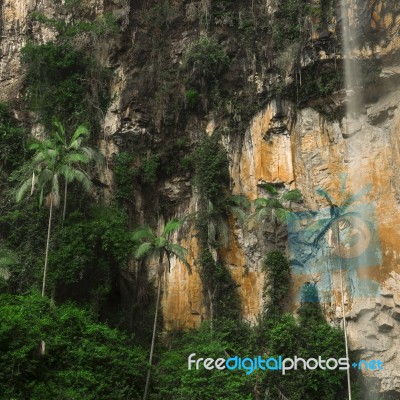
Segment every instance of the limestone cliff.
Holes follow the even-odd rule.
[[[358,56],[380,62],[379,76],[363,88],[362,116],[357,120],[346,119],[342,111],[347,100],[345,90],[303,98],[300,103],[271,89],[278,82],[283,88],[290,87],[303,72],[303,86],[326,66],[340,70],[342,62],[335,15],[322,28],[311,18],[312,38],[303,48],[282,51],[279,61],[285,67],[277,72],[270,58],[262,28],[263,18],[275,18],[276,2],[268,1],[263,4],[263,17],[256,18],[257,10],[202,1],[196,2],[174,1],[158,2],[96,1],[82,2],[93,16],[106,11],[113,13],[120,24],[121,32],[97,53],[102,63],[115,69],[111,90],[113,100],[104,117],[100,145],[108,160],[107,168],[101,174],[107,200],[112,196],[114,185],[112,172],[116,153],[144,146],[147,152],[157,151],[177,140],[183,141],[188,152],[202,135],[210,135],[217,130],[223,133],[223,142],[230,160],[231,190],[233,194],[245,194],[251,200],[264,195],[262,184],[273,183],[278,187],[299,188],[305,201],[297,210],[317,210],[326,206],[315,191],[319,186],[334,194],[338,187],[340,173],[346,173],[354,193],[367,184],[373,185],[365,201],[375,204],[382,258],[380,265],[373,265],[366,272],[371,280],[379,283],[380,291],[376,296],[365,298],[347,298],[346,307],[350,344],[365,358],[379,358],[385,362],[385,369],[380,376],[380,391],[400,393],[400,356],[398,352],[400,337],[400,180],[397,174],[400,169],[400,44],[398,33],[400,26],[400,12],[397,2],[390,0],[372,0],[355,8],[360,32],[367,38]],[[0,100],[12,102],[16,116],[22,120],[20,102],[24,72],[19,60],[20,50],[29,38],[46,43],[56,35],[52,30],[28,19],[29,12],[40,11],[49,17],[70,15],[63,1],[3,0],[1,6]],[[266,251],[274,247],[275,228],[266,223],[261,230],[243,229],[231,218],[229,246],[220,252],[238,286],[244,320],[255,322],[261,310],[264,279],[260,263]],[[210,30],[235,62],[220,78],[219,97],[210,101],[206,95],[201,96],[196,110],[190,109],[185,93],[192,83],[180,80],[183,57],[191,42]],[[163,317],[166,329],[194,327],[208,316],[198,271],[189,277],[183,265],[173,262],[170,273],[165,272],[163,292]],[[150,205],[141,185],[134,189],[135,211],[142,223],[149,207],[163,209],[158,224],[161,228],[166,214],[182,216],[197,210],[198,200],[189,172],[178,169],[163,176]],[[333,324],[339,324],[341,300],[337,293],[325,304],[327,316]],[[190,248],[189,261],[195,266],[197,250],[194,228],[189,228],[182,236],[181,244]],[[298,303],[297,290],[305,281],[321,279],[318,274],[293,275],[292,308]],[[255,20],[260,33],[249,39],[245,27]],[[280,247],[288,250],[286,230],[282,226],[278,234]],[[233,25],[238,21],[241,30],[235,37]],[[337,270],[332,279],[338,281]],[[292,58],[296,58],[295,73]]]

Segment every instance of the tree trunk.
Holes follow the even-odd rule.
[[[344,295],[343,275],[342,268],[342,258],[339,253],[338,256],[340,259],[340,277],[342,308],[343,329],[344,333],[345,345],[346,357],[348,361],[349,362],[350,362],[349,357],[347,334],[345,314]],[[351,393],[351,392],[350,369],[349,367],[347,370],[348,398],[348,400],[352,400]],[[337,220],[336,223],[337,244],[338,248],[338,253],[340,249],[340,239],[339,220]]]
[[[45,256],[45,260],[43,276],[42,289],[42,297],[44,297],[45,293],[46,278],[47,274],[48,262],[48,257],[50,240],[51,228],[52,217],[53,205],[53,197],[51,193],[50,196],[50,207],[48,225],[47,238]]]
[[[63,211],[62,222],[64,222],[66,215],[67,199],[68,182],[66,180],[65,182],[64,194],[64,198]]]
[[[50,207],[48,225],[47,239],[46,243],[45,262],[43,275],[42,290],[42,297],[44,297],[45,293],[46,278],[47,274],[48,260],[48,256],[50,240],[51,228],[52,217],[53,205],[53,197],[51,193],[50,198]],[[45,341],[41,339],[39,346],[39,352],[41,355],[45,355]]]
[[[143,399],[144,400],[148,399],[151,376],[152,363],[154,350],[155,339],[157,326],[157,322],[160,302],[161,287],[162,277],[162,260],[160,260],[158,275],[158,287],[157,292],[156,307],[153,327],[152,338],[149,359],[149,365],[147,373],[145,388]]]

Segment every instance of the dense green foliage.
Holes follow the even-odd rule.
[[[55,115],[71,118],[74,114],[78,120],[86,120],[88,116],[82,106],[83,100],[85,96],[85,88],[83,80],[89,60],[87,56],[65,44],[58,45],[53,43],[39,45],[29,42],[22,50],[22,62],[27,66],[26,83],[26,100],[30,108],[37,113],[45,124],[49,125],[51,117]]]
[[[215,134],[209,137],[204,137],[198,146],[194,154],[195,172],[195,183],[200,195],[204,201],[211,202],[220,212],[224,207],[225,201],[227,196],[226,192],[229,182],[228,161],[226,151],[220,143],[221,135]]]
[[[234,353],[243,349],[240,345],[240,335],[235,336],[235,344],[227,335],[227,330],[221,325],[216,333],[211,330],[209,324],[203,324],[199,330],[191,331],[171,337],[169,345],[170,350],[163,354],[155,372],[155,379],[157,383],[154,389],[154,393],[151,399],[158,400],[183,400],[188,398],[198,400],[210,399],[217,400],[247,400],[252,399],[251,392],[252,379],[242,371],[214,370],[208,370],[204,368],[188,370],[188,355],[196,353],[195,358],[210,357],[216,359],[220,357],[226,358],[227,351]]]
[[[67,304],[56,307],[50,305],[49,301],[36,295],[22,296],[0,295],[0,313],[1,317],[0,334],[1,363],[0,376],[0,399],[63,400],[83,399],[87,400],[114,399],[126,400],[141,399],[145,361],[145,352],[132,344],[126,335],[105,325],[96,323],[94,319],[83,310]],[[46,341],[46,355],[41,355],[38,350],[38,345],[41,340]]]
[[[114,172],[114,176],[116,184],[115,196],[117,200],[129,201],[132,197],[134,186],[134,181],[137,177],[137,169],[133,165],[133,156],[127,152],[122,152],[118,154],[115,163]]]
[[[111,16],[107,14],[94,22],[84,21],[74,21],[67,23],[64,19],[56,20],[50,19],[41,14],[33,13],[31,19],[52,27],[58,32],[57,39],[44,44],[28,41],[21,51],[21,60],[27,69],[24,85],[25,102],[28,109],[35,112],[43,124],[49,127],[54,116],[58,117],[69,127],[83,121],[88,123],[94,130],[98,128],[99,120],[109,102],[110,98],[107,87],[111,76],[110,71],[101,67],[93,56],[77,45],[80,37],[91,35],[96,38],[118,33],[118,28]]]
[[[126,224],[126,215],[115,209],[105,207],[93,206],[86,215],[78,210],[70,214],[64,225],[63,229],[58,230],[54,238],[54,245],[49,262],[49,279],[57,290],[61,298],[73,298],[77,300],[90,300],[98,310],[110,294],[118,278],[119,273],[127,268],[127,262],[132,246]]]
[[[191,44],[184,56],[184,67],[189,70],[192,78],[203,79],[203,80],[212,78],[215,79],[227,68],[229,62],[229,58],[224,50],[214,39],[206,37],[202,37]]]
[[[276,250],[267,254],[264,263],[267,274],[264,288],[267,299],[261,321],[258,328],[259,334],[257,341],[259,347],[264,348],[267,353],[272,356],[294,357],[295,355],[304,359],[321,357],[323,359],[345,357],[344,339],[343,332],[337,328],[333,328],[326,322],[320,304],[316,287],[311,284],[303,286],[302,302],[298,311],[299,317],[298,321],[290,314],[284,312],[283,305],[289,290],[290,275],[288,261],[284,255]],[[300,400],[306,398],[312,400],[322,399],[338,400],[343,398],[342,390],[345,379],[345,371],[337,370],[325,370],[319,369],[305,371],[301,368],[295,371],[289,371],[286,375],[282,375],[276,371],[269,371],[263,376],[259,376],[260,386],[276,399],[281,394],[291,399]],[[303,299],[314,299],[312,303],[303,301]]]
[[[282,314],[284,301],[289,289],[290,273],[290,265],[286,257],[280,251],[272,251],[267,254],[264,260],[264,270],[266,273],[266,278],[264,286],[264,295],[265,299],[264,306],[264,319],[269,323],[275,319],[275,317]]]
[[[4,214],[0,216],[0,230],[3,243],[6,247],[14,250],[19,257],[19,262],[11,267],[11,276],[9,280],[8,291],[19,293],[23,293],[33,287],[39,288],[40,277],[42,272],[44,257],[44,247],[46,239],[46,231],[48,214],[48,210],[38,207],[37,201],[31,201],[11,207]]]
[[[272,38],[274,45],[277,50],[281,50],[293,42],[301,42],[307,39],[308,33],[309,25],[312,20],[317,20],[322,28],[326,29],[329,18],[333,15],[334,0],[320,0],[317,2],[312,2],[305,0],[284,0],[279,2],[277,11],[271,28],[272,34]]]
[[[220,249],[229,242],[227,223],[227,189],[229,176],[227,155],[225,150],[219,142],[220,137],[217,133],[209,137],[204,138],[194,153],[195,179],[196,187],[200,194],[199,210],[196,216],[196,227],[199,249],[198,262],[205,295],[208,300],[211,320],[217,317],[239,318],[240,306],[236,289],[236,285],[229,272],[225,267],[219,253]],[[217,255],[215,260],[213,250]]]
[[[0,103],[0,166],[3,171],[9,173],[20,166],[21,166],[25,159],[26,153],[25,144],[26,130],[20,126],[11,114],[10,106],[5,103]]]

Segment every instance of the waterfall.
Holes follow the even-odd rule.
[[[342,48],[344,60],[345,85],[347,101],[346,106],[346,119],[357,118],[357,116],[360,112],[360,108],[362,103],[361,98],[362,94],[357,89],[360,73],[359,63],[355,57],[356,53],[359,48],[358,38],[357,40],[356,19],[355,17],[357,9],[354,0],[341,0],[340,8],[341,12],[341,24]],[[353,132],[349,131],[345,133],[350,136]],[[347,127],[351,129],[351,125]]]
[[[342,47],[345,78],[346,102],[346,111],[344,131],[344,137],[347,138],[345,145],[345,157],[349,163],[348,168],[349,176],[352,176],[356,169],[360,173],[361,168],[359,155],[360,147],[359,138],[352,136],[360,130],[358,126],[360,113],[362,102],[360,90],[358,90],[358,85],[360,74],[360,69],[356,57],[356,51],[359,47],[357,37],[357,32],[355,22],[355,17],[357,10],[353,0],[340,0],[340,12]],[[348,342],[347,325],[345,314],[345,295],[347,291],[347,274],[350,272],[342,270],[343,265],[341,261],[340,272],[340,281],[342,320],[344,335],[346,355],[350,363]],[[352,400],[350,372],[348,368],[347,373],[347,378],[348,400]],[[354,179],[349,180],[351,189],[354,189]],[[340,240],[339,224],[337,228],[338,240]]]

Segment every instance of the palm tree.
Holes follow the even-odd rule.
[[[62,138],[59,133],[54,131],[50,137],[41,141],[35,140],[28,148],[35,151],[31,161],[28,166],[27,171],[27,175],[18,189],[16,196],[16,201],[20,202],[25,194],[30,189],[31,196],[36,188],[39,193],[39,205],[42,205],[44,200],[49,209],[48,225],[42,286],[42,296],[45,296],[45,290],[48,262],[48,258],[53,212],[53,207],[58,207],[60,200],[60,195],[59,191],[60,183],[60,179],[63,177],[67,185],[68,182],[78,181],[86,191],[90,191],[92,187],[91,180],[85,171],[81,168],[81,164],[85,164],[89,155],[85,156],[86,152],[82,149],[82,153],[78,151],[81,136],[84,134],[86,128],[79,126],[71,140],[69,148],[63,145]]]
[[[325,199],[329,205],[330,209],[330,216],[326,218],[320,219],[311,225],[308,229],[317,229],[318,233],[314,241],[315,247],[324,238],[329,231],[331,231],[334,244],[339,251],[341,246],[340,229],[341,225],[346,227],[353,226],[355,217],[359,218],[363,216],[359,213],[348,209],[359,199],[367,194],[370,190],[370,185],[368,185],[363,188],[356,194],[346,193],[346,181],[343,177],[340,192],[341,190],[341,200],[339,204],[335,202],[328,192],[321,188],[317,188],[317,193]],[[343,268],[342,262],[342,258],[339,253],[340,262],[339,264],[340,278],[342,309],[343,329],[344,333],[346,356],[349,360],[349,355],[346,324],[344,302]],[[348,392],[349,400],[351,400],[351,393],[350,370],[347,368],[347,374]]]
[[[140,259],[154,259],[158,260],[158,264],[157,273],[158,283],[156,305],[151,344],[149,359],[149,365],[146,380],[145,390],[143,400],[147,400],[149,393],[149,388],[156,332],[158,315],[160,303],[161,288],[162,276],[165,270],[164,259],[166,256],[168,263],[168,270],[170,270],[170,258],[174,256],[184,263],[191,274],[191,267],[187,261],[186,256],[187,250],[178,244],[171,241],[171,234],[178,230],[183,223],[177,219],[172,219],[166,223],[161,235],[157,236],[149,226],[140,227],[133,233],[132,238],[135,243],[140,243],[135,252],[135,258]]]
[[[298,202],[302,200],[302,195],[299,189],[290,190],[280,195],[276,188],[270,184],[263,184],[259,186],[267,190],[268,197],[264,198],[258,198],[254,201],[255,211],[250,215],[249,220],[259,222],[263,221],[267,219],[271,221],[274,227],[275,235],[275,248],[278,244],[278,228],[280,224],[286,221],[291,211],[291,202]],[[284,206],[285,201],[289,203],[288,207]]]
[[[63,154],[65,167],[63,169],[62,173],[65,179],[64,186],[64,195],[62,221],[65,221],[67,202],[67,198],[68,184],[75,180],[77,180],[83,183],[85,179],[84,173],[78,169],[71,169],[67,167],[76,164],[82,165],[86,165],[93,161],[100,164],[103,160],[101,153],[88,146],[82,146],[83,140],[88,137],[89,132],[85,125],[79,125],[69,141],[63,125],[58,119],[54,117],[52,122],[53,124],[53,130],[52,135],[57,145],[61,150]]]

